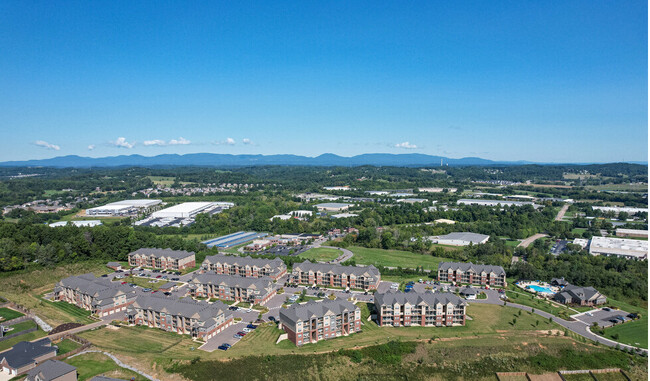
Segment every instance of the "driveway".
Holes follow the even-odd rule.
[[[581,321],[585,323],[589,326],[592,326],[595,321],[599,326],[605,328],[615,324],[609,321],[610,320],[617,316],[621,316],[626,317],[628,314],[628,312],[621,310],[613,310],[607,311],[600,309],[597,309],[580,314],[572,315],[572,318]]]
[[[227,343],[231,345],[234,345],[240,340],[233,337],[235,333],[236,333],[244,329],[248,323],[238,322],[240,323],[235,322],[235,323],[207,341],[207,342],[198,348],[202,350],[207,352],[211,352],[218,349],[218,345],[219,346],[224,343]]]

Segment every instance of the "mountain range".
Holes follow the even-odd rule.
[[[241,155],[205,153],[182,154],[166,154],[154,156],[130,155],[124,155],[98,158],[84,157],[74,155],[62,156],[46,159],[0,162],[1,167],[55,167],[59,168],[122,167],[130,166],[149,167],[191,166],[220,167],[260,166],[267,165],[306,166],[360,166],[364,165],[381,166],[401,166],[405,167],[434,166],[446,165],[453,166],[480,166],[503,165],[546,164],[550,163],[537,163],[526,161],[495,161],[474,157],[467,157],[458,159],[422,154],[398,154],[376,153],[365,154],[349,157],[345,157],[328,153],[313,157],[286,154],[282,155]],[[639,162],[637,164],[648,164]]]

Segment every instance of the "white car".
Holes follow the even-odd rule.
[[[249,328],[244,328],[242,331],[246,333],[252,332],[253,330]]]

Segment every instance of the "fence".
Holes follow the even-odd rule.
[[[93,344],[89,340],[84,339],[77,336],[68,334],[61,336],[59,341],[63,340],[68,339],[82,345],[80,347],[73,350],[69,352],[59,355],[54,358],[56,360],[61,360],[68,357],[79,353],[85,350]]]
[[[563,370],[556,373],[564,381],[566,381],[564,375],[577,374],[589,374],[594,380],[598,380],[595,374],[614,373],[618,373],[622,375],[626,380],[631,381],[628,375],[619,368],[609,368],[607,369],[585,370]],[[531,380],[531,376],[526,372],[497,372],[496,376],[499,381],[501,381],[503,377],[522,376],[526,377],[527,380]]]

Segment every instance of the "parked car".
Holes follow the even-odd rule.
[[[631,319],[636,319],[638,318],[638,314],[636,313],[631,313],[626,316]]]
[[[225,351],[226,351],[230,348],[223,345],[219,345],[221,346],[218,346],[218,349]]]
[[[235,306],[231,306],[230,305],[229,310],[233,311],[237,311],[238,309],[239,308]]]
[[[241,336],[242,336],[242,337],[246,335],[248,333],[241,331],[237,332],[237,334]]]
[[[123,285],[124,285],[128,283],[129,282],[124,281],[120,283]]]
[[[165,297],[166,296],[170,296],[171,294],[171,292],[164,292]]]
[[[625,317],[624,317],[620,315],[619,315],[614,318],[620,321],[623,322],[626,320]]]
[[[608,307],[603,307],[602,310],[605,311],[610,311],[612,310]]]
[[[609,322],[613,323],[615,325],[619,323],[620,323],[620,321],[616,319],[610,319]]]
[[[234,337],[232,338],[238,339],[242,339],[240,338],[244,337],[238,334],[236,334],[232,336]]]
[[[258,327],[253,324],[249,324],[245,327],[253,330],[257,328]]]
[[[175,277],[170,279],[173,281],[177,281],[180,279],[177,277]]]
[[[245,333],[249,333],[253,330],[251,329],[246,327],[246,328],[243,329],[243,332]]]
[[[268,317],[269,321],[275,322],[277,321],[275,317],[271,316]]]
[[[163,276],[159,275],[155,277],[157,278],[156,279],[160,278]]]
[[[153,290],[150,288],[144,288],[143,291],[145,292],[149,292]]]

